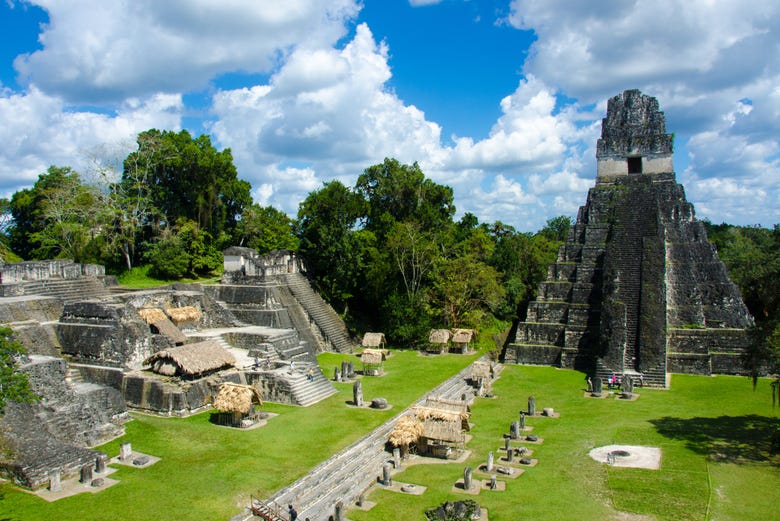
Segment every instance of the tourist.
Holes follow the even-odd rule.
[[[308,372],[307,373],[307,380],[309,381],[313,381],[314,377],[314,373],[313,368],[309,368]]]
[[[298,514],[292,504],[288,504],[288,512],[290,517],[290,521],[296,521],[298,516]]]
[[[293,374],[294,372],[294,362],[292,359],[290,362],[289,371],[290,369],[290,374]]]
[[[592,381],[590,377],[587,377],[587,390],[588,392],[592,392],[593,390],[593,385]]]
[[[271,366],[271,360],[269,355],[268,357],[267,355],[265,364],[266,370],[270,370]]]

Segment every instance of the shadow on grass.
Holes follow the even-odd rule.
[[[686,441],[688,448],[700,454],[711,455],[713,459],[734,462],[763,462],[776,465],[780,464],[780,456],[773,448],[773,439],[780,428],[780,420],[757,415],[748,415],[744,416],[722,416],[714,418],[695,417],[685,419],[681,418],[665,417],[649,421],[656,427],[659,433],[669,438]]]

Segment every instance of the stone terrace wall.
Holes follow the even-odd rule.
[[[0,472],[4,473],[23,486],[34,488],[46,485],[50,470],[59,470],[63,477],[77,473],[81,466],[92,463],[102,454],[82,447],[103,443],[124,433],[123,423],[128,420],[125,402],[117,390],[100,385],[80,383],[71,385],[66,381],[67,367],[66,361],[59,357],[30,356],[20,369],[28,375],[33,391],[41,397],[41,401],[31,404],[10,403],[0,419],[0,430],[3,434],[3,443],[10,451],[0,463]]]
[[[56,279],[75,279],[84,276],[98,277],[105,276],[105,266],[88,264],[84,265],[76,263],[72,260],[62,260],[30,261],[0,265],[0,284],[16,283],[41,280]]]

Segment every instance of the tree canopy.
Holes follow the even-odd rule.
[[[31,402],[37,399],[31,388],[26,374],[18,371],[18,361],[25,352],[24,348],[12,337],[12,330],[8,327],[0,327],[0,415],[8,401],[23,402]]]

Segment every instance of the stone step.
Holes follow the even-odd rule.
[[[392,457],[385,450],[385,443],[396,422],[408,411],[404,411],[331,458],[315,467],[311,472],[288,487],[279,491],[269,500],[281,505],[294,504],[299,512],[299,518],[309,518],[315,521],[324,520],[333,514],[335,505],[339,500],[349,506],[367,488],[376,481],[377,476],[381,473],[382,464]],[[417,401],[415,405],[423,404],[427,396],[434,396],[450,399],[458,399],[465,394],[469,400],[474,398],[473,390],[464,379],[471,374],[471,368],[467,368],[441,384]],[[233,517],[237,521],[241,521],[250,519],[247,515]],[[501,367],[497,366],[496,375]]]

